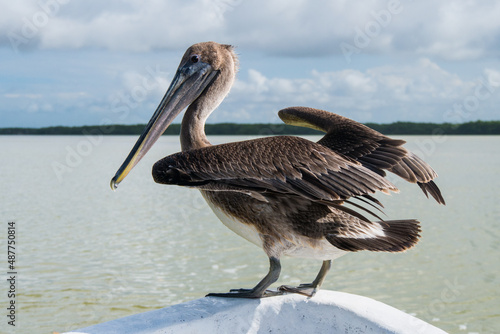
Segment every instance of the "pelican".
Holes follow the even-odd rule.
[[[195,44],[188,48],[166,93],[135,145],[111,181],[113,191],[143,157],[181,111],[187,108],[181,124],[181,152],[167,156],[154,164],[152,174],[156,183],[197,188],[221,222],[238,235],[262,248],[269,258],[270,267],[266,276],[252,289],[233,289],[226,293],[210,293],[206,296],[249,298],[259,298],[297,292],[311,298],[321,286],[333,260],[347,253],[365,250],[374,251],[399,252],[409,249],[419,241],[420,223],[416,219],[396,220],[381,220],[366,204],[378,208],[383,205],[372,195],[378,191],[386,193],[399,191],[386,177],[386,171],[394,173],[405,180],[419,185],[426,196],[431,195],[439,204],[446,204],[433,179],[438,176],[427,163],[403,147],[405,141],[391,138],[350,119],[325,111],[304,107],[291,107],[279,111],[279,117],[287,124],[312,128],[327,133],[317,143],[299,137],[277,136],[211,146],[205,134],[204,127],[207,119],[229,93],[238,69],[238,60],[232,46],[209,42]],[[307,258],[323,261],[321,268],[313,282],[296,286],[281,285],[276,291],[267,289],[279,278],[281,268],[280,259],[284,256]]]

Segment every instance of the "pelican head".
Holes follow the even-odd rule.
[[[187,115],[191,116],[189,128],[183,124],[183,132],[189,132],[193,124],[202,129],[206,119],[210,114],[222,101],[229,91],[233,83],[237,69],[237,59],[232,46],[220,44],[213,42],[205,42],[192,45],[186,50],[174,77],[165,95],[131,151],[111,181],[110,185],[113,190],[117,188],[118,184],[125,178],[130,171],[144,156],[182,110],[189,106]]]

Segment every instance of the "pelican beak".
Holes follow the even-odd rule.
[[[144,130],[127,157],[112,179],[110,185],[113,191],[118,185],[149,150],[181,111],[198,98],[205,88],[211,84],[216,78],[218,71],[214,71],[210,65],[201,61],[196,63],[188,63],[179,67],[165,95]]]

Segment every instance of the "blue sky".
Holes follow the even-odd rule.
[[[500,119],[500,1],[443,1],[364,1],[324,1],[298,0],[279,1],[215,0],[78,1],[74,0],[0,0],[0,127],[36,127],[60,125],[96,125],[108,123],[133,124],[147,122],[167,88],[185,49],[193,43],[210,40],[235,45],[240,58],[240,69],[236,83],[226,100],[210,118],[208,122],[279,122],[276,111],[287,106],[301,105],[325,109],[364,122],[422,121],[439,122],[459,122]]]

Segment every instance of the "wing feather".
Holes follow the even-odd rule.
[[[210,185],[225,184],[227,189],[236,189],[256,191],[261,193],[270,192],[296,195],[314,201],[324,200],[329,201],[343,200],[380,191],[386,192],[397,191],[396,187],[376,173],[364,167],[359,163],[351,161],[321,145],[298,137],[280,136],[212,146],[200,149],[176,153],[158,161],[153,168],[153,179],[159,183],[198,187],[209,190]],[[220,186],[214,186],[218,191]]]
[[[430,166],[417,156],[403,147],[406,141],[390,138],[364,125],[342,116],[321,110],[303,107],[291,107],[279,111],[280,118],[287,124],[307,127],[326,132],[326,135],[317,142],[336,152],[362,164],[367,168],[382,176],[386,176],[384,170],[389,171],[412,183],[417,183],[426,195],[431,194],[439,204],[446,204],[436,184],[432,180],[438,176]]]

